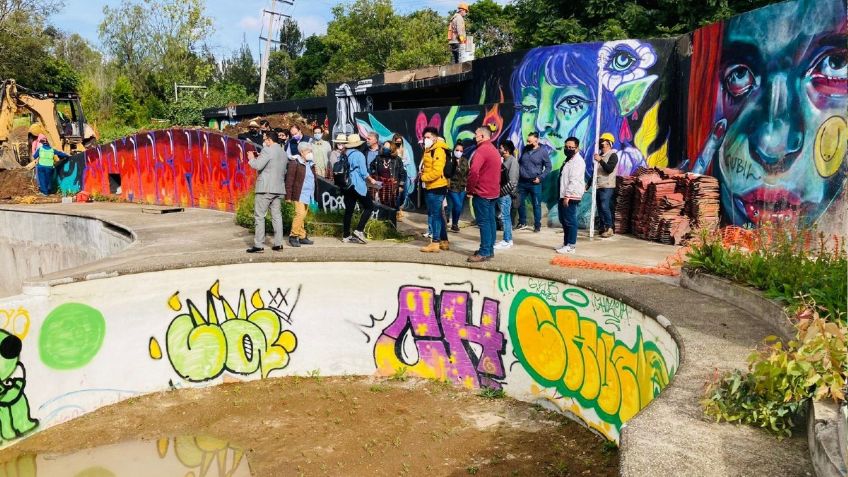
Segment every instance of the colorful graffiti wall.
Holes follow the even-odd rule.
[[[825,230],[846,233],[846,152],[848,148],[848,40],[846,28],[846,3],[842,0],[799,0],[769,6],[696,31],[693,35],[687,121],[688,131],[687,157],[692,158],[690,170],[715,175],[721,181],[721,206],[726,222],[738,225],[758,225],[775,220],[804,225],[817,225]]]
[[[447,381],[459,387],[501,389],[510,396],[570,413],[609,439],[617,441],[622,425],[652,401],[669,383],[680,363],[677,345],[661,324],[617,300],[566,284],[515,275],[431,265],[393,263],[267,263],[196,268],[123,276],[54,286],[47,295],[14,297],[0,301],[8,316],[0,333],[0,378],[5,384],[0,411],[2,445],[132,396],[182,387],[208,386],[224,382],[314,373],[319,368],[322,375],[392,375],[400,371],[410,376]]]

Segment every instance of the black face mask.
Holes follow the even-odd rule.
[[[574,150],[565,149],[564,152],[565,156],[570,159],[571,158],[576,154],[576,151]]]

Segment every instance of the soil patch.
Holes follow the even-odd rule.
[[[35,169],[29,170],[25,168],[0,170],[0,203],[13,203],[17,204],[21,203],[28,204],[61,202],[61,197],[57,194],[46,197],[40,195],[37,184],[34,177]]]
[[[239,134],[247,132],[251,121],[259,122],[262,119],[267,119],[272,129],[276,128],[280,128],[288,130],[292,126],[296,125],[307,135],[311,135],[311,129],[308,128],[308,122],[306,118],[296,113],[284,113],[280,114],[276,114],[243,120],[236,124],[224,127],[222,134],[232,137],[237,137]]]
[[[8,462],[24,455],[40,453],[60,454],[137,439],[155,441],[162,437],[188,435],[213,436],[244,448],[254,477],[289,475],[320,476],[531,476],[618,475],[618,453],[592,432],[562,415],[506,398],[492,399],[431,381],[409,380],[404,382],[358,377],[319,378],[287,377],[197,389],[185,389],[132,398],[39,433],[0,454],[0,462]]]

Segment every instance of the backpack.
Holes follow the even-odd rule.
[[[458,159],[451,152],[449,155],[447,150],[445,150],[447,156],[445,166],[443,170],[443,175],[446,179],[450,180],[455,176],[458,169]]]
[[[347,154],[341,154],[332,169],[334,184],[343,191],[349,189],[352,185],[350,174],[350,166]]]

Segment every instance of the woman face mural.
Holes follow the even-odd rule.
[[[845,158],[848,145],[848,126],[846,122],[848,57],[845,39],[845,6],[834,0],[802,0],[776,5],[734,18],[727,23],[722,46],[722,58],[718,73],[717,121],[700,161],[701,169],[716,155],[717,172],[722,182],[722,206],[726,217],[734,224],[759,224],[775,220],[798,224],[811,224],[820,219],[837,201],[844,186],[846,169]]]

